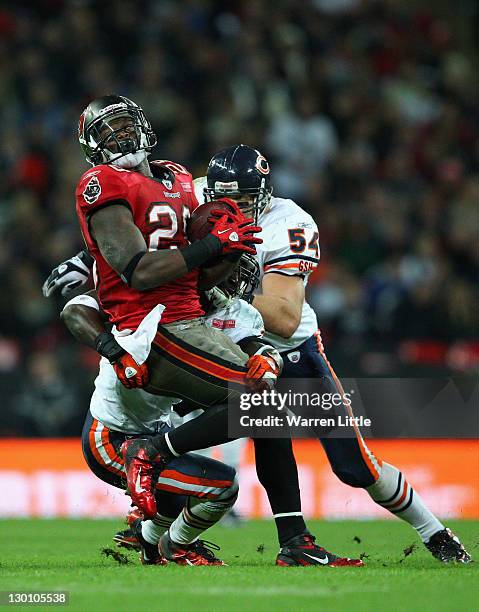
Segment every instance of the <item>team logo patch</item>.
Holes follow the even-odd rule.
[[[255,165],[256,169],[261,173],[265,175],[269,174],[270,170],[268,162],[264,156],[260,155],[258,155]]]
[[[82,194],[84,199],[88,204],[92,204],[96,202],[99,198],[102,192],[100,183],[97,176],[92,176],[86,186]]]
[[[212,320],[212,326],[218,329],[231,329],[236,327],[236,321],[233,319],[224,319],[224,320],[216,318]]]
[[[293,363],[298,363],[300,359],[300,352],[298,351],[293,351],[295,352],[288,353],[287,356],[289,360]]]
[[[166,189],[171,190],[172,190],[173,186],[172,180],[164,179],[161,181],[163,185],[164,185]]]

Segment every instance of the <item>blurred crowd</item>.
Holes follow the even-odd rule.
[[[88,401],[97,360],[93,352],[77,345],[58,321],[62,298],[46,300],[40,288],[51,268],[83,247],[74,208],[74,186],[86,166],[75,137],[78,117],[91,98],[113,92],[127,95],[144,107],[160,140],[153,157],[171,159],[189,167],[195,176],[203,175],[210,156],[221,147],[241,142],[260,148],[272,163],[275,194],[294,199],[312,214],[319,224],[322,261],[310,284],[309,299],[317,311],[327,350],[340,375],[357,376],[466,371],[477,367],[479,335],[479,88],[472,54],[447,20],[435,13],[431,2],[409,4],[398,0],[266,0],[261,2],[197,0],[84,1],[42,0],[0,7],[0,119],[2,143],[0,150],[0,363],[2,403],[0,435],[78,435]]]

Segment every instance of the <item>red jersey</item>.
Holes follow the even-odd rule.
[[[152,163],[157,168],[162,179],[147,177],[138,172],[105,165],[96,166],[83,174],[76,190],[76,208],[86,246],[96,261],[97,277],[97,291],[101,306],[118,329],[136,329],[144,317],[158,304],[166,306],[162,318],[162,323],[201,317],[204,313],[200,303],[197,286],[199,270],[193,270],[182,277],[159,287],[141,292],[128,286],[104,259],[95,241],[91,236],[88,219],[91,213],[118,199],[131,209],[134,222],[143,235],[149,251],[187,246],[186,223],[190,214],[198,204],[194,192],[191,173],[178,164],[163,161]]]

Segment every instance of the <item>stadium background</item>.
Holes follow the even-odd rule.
[[[46,0],[0,8],[0,119],[2,142],[0,153],[0,382],[1,490],[10,492],[0,502],[0,515],[99,514],[108,495],[82,467],[77,440],[30,440],[79,436],[98,360],[93,352],[76,344],[57,318],[63,300],[45,300],[40,287],[51,268],[83,247],[72,202],[74,185],[85,167],[76,139],[77,116],[93,96],[120,91],[143,105],[160,139],[154,156],[182,162],[197,176],[204,174],[208,158],[222,146],[240,141],[261,148],[272,164],[276,194],[294,198],[318,220],[323,260],[311,282],[308,297],[318,314],[326,349],[338,373],[344,376],[475,376],[479,363],[478,277],[479,273],[479,91],[476,73],[478,10],[473,0],[455,3],[454,18],[442,11],[446,3],[359,0],[283,0],[244,3],[207,1],[73,2]],[[416,443],[393,441],[384,452],[402,466],[421,491],[429,490],[434,510],[459,516],[479,516],[478,442]],[[357,493],[341,487],[327,471],[320,453],[307,444],[297,448],[304,489],[314,494],[308,513],[323,516],[363,516],[372,511]],[[242,503],[246,514],[262,514],[264,504],[258,490],[248,484]],[[253,467],[245,455],[242,482],[249,483]]]

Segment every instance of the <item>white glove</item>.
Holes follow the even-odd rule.
[[[213,287],[213,288],[205,292],[208,299],[212,307],[216,310],[225,309],[230,305],[234,298],[229,297],[221,290],[217,287]]]
[[[82,251],[54,268],[42,286],[42,292],[45,297],[49,297],[60,290],[63,297],[67,296],[70,292],[86,283],[90,276],[94,261],[93,257],[86,251]]]

